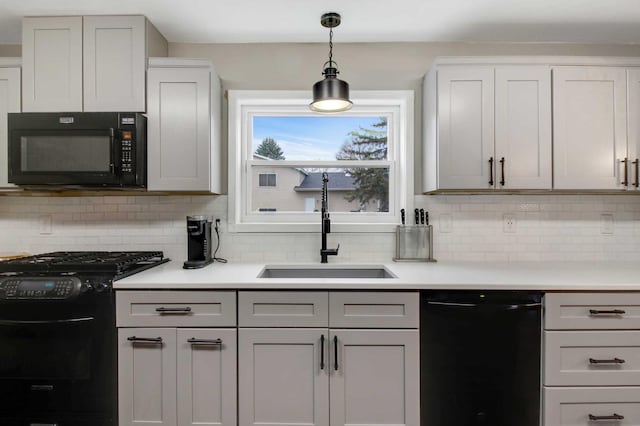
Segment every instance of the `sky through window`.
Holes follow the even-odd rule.
[[[323,117],[291,116],[282,117],[276,116],[253,116],[253,153],[265,138],[273,138],[280,146],[287,160],[336,160],[336,155],[344,142],[348,140],[350,131],[357,131],[361,128],[373,128],[373,124],[379,122],[380,118],[376,116],[367,117],[359,116],[340,116]]]

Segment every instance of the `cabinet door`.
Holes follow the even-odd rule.
[[[639,161],[640,155],[640,69],[635,68],[627,70],[627,86],[629,99],[628,100],[629,109],[628,114],[628,133],[629,167],[628,180],[629,178],[629,188],[637,190],[640,188],[640,165]]]
[[[83,37],[84,111],[120,111],[145,112],[145,85],[146,63],[145,16],[88,16],[83,18]]]
[[[627,156],[626,123],[626,73],[624,68],[606,67],[555,67],[553,71],[553,121],[554,145],[553,149],[554,165],[554,189],[625,189],[622,163]]]
[[[211,162],[210,147],[210,126],[211,121],[209,92],[210,88],[210,71],[205,68],[150,68],[148,74],[148,190],[197,191],[210,191],[210,166]]]
[[[7,113],[12,112],[20,112],[20,103],[21,99],[20,92],[20,68],[0,68],[0,188],[14,187],[8,183],[8,132]]]
[[[331,426],[363,425],[393,425],[420,426],[419,398],[419,330],[331,330],[330,369],[330,392]]]
[[[482,189],[493,188],[490,177],[490,159],[494,159],[494,73],[492,67],[472,66],[449,67],[439,70],[437,75],[438,97],[438,180],[440,189]]]
[[[237,405],[237,349],[236,329],[177,329],[177,410],[178,426],[206,425],[235,426]]]
[[[249,426],[267,424],[274,426],[329,426],[329,386],[327,354],[328,329],[239,329],[239,426]]]
[[[495,73],[495,147],[496,167],[496,188],[515,189],[551,189],[552,182],[551,133],[551,72],[548,66],[515,66],[511,67],[497,67]]]
[[[148,328],[120,328],[118,332],[118,354],[119,426],[143,425],[152,423],[159,426],[169,426],[176,425],[176,329]],[[152,340],[131,341],[135,338]]]
[[[69,112],[82,111],[83,104],[82,95],[82,17],[29,17],[23,19],[23,112]]]

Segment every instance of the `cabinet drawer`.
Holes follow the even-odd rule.
[[[545,386],[640,386],[640,331],[546,331],[544,335],[545,341]]]
[[[249,292],[239,292],[238,300],[239,318],[239,326],[244,327],[328,327],[328,292],[291,292],[277,291],[271,292],[261,291]]]
[[[186,326],[201,327],[209,327],[236,326],[236,293],[232,291],[117,291],[116,296],[116,321],[118,327],[182,327]]]
[[[640,293],[548,293],[545,297],[545,329],[640,329]]]
[[[329,298],[330,315],[329,326],[344,328],[418,328],[419,320],[419,292],[331,292]]]
[[[608,425],[640,425],[640,387],[632,387],[620,388],[544,388],[544,424],[550,426],[574,426],[578,425],[593,426],[597,424]],[[609,420],[601,416],[621,416],[625,419]],[[597,417],[590,419],[589,415]]]

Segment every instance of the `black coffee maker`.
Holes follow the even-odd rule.
[[[212,253],[212,235],[211,231],[212,223],[208,216],[187,216],[188,255],[188,260],[184,262],[183,269],[194,269],[201,268],[213,262]]]

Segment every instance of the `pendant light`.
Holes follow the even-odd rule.
[[[321,25],[330,29],[329,54],[329,60],[325,62],[323,71],[324,79],[317,82],[313,85],[313,101],[310,105],[310,110],[321,113],[335,113],[348,110],[352,107],[352,103],[349,99],[349,87],[348,83],[337,78],[338,71],[337,64],[332,57],[333,39],[333,28],[337,27],[341,22],[340,14],[333,12],[322,14],[321,21]]]

